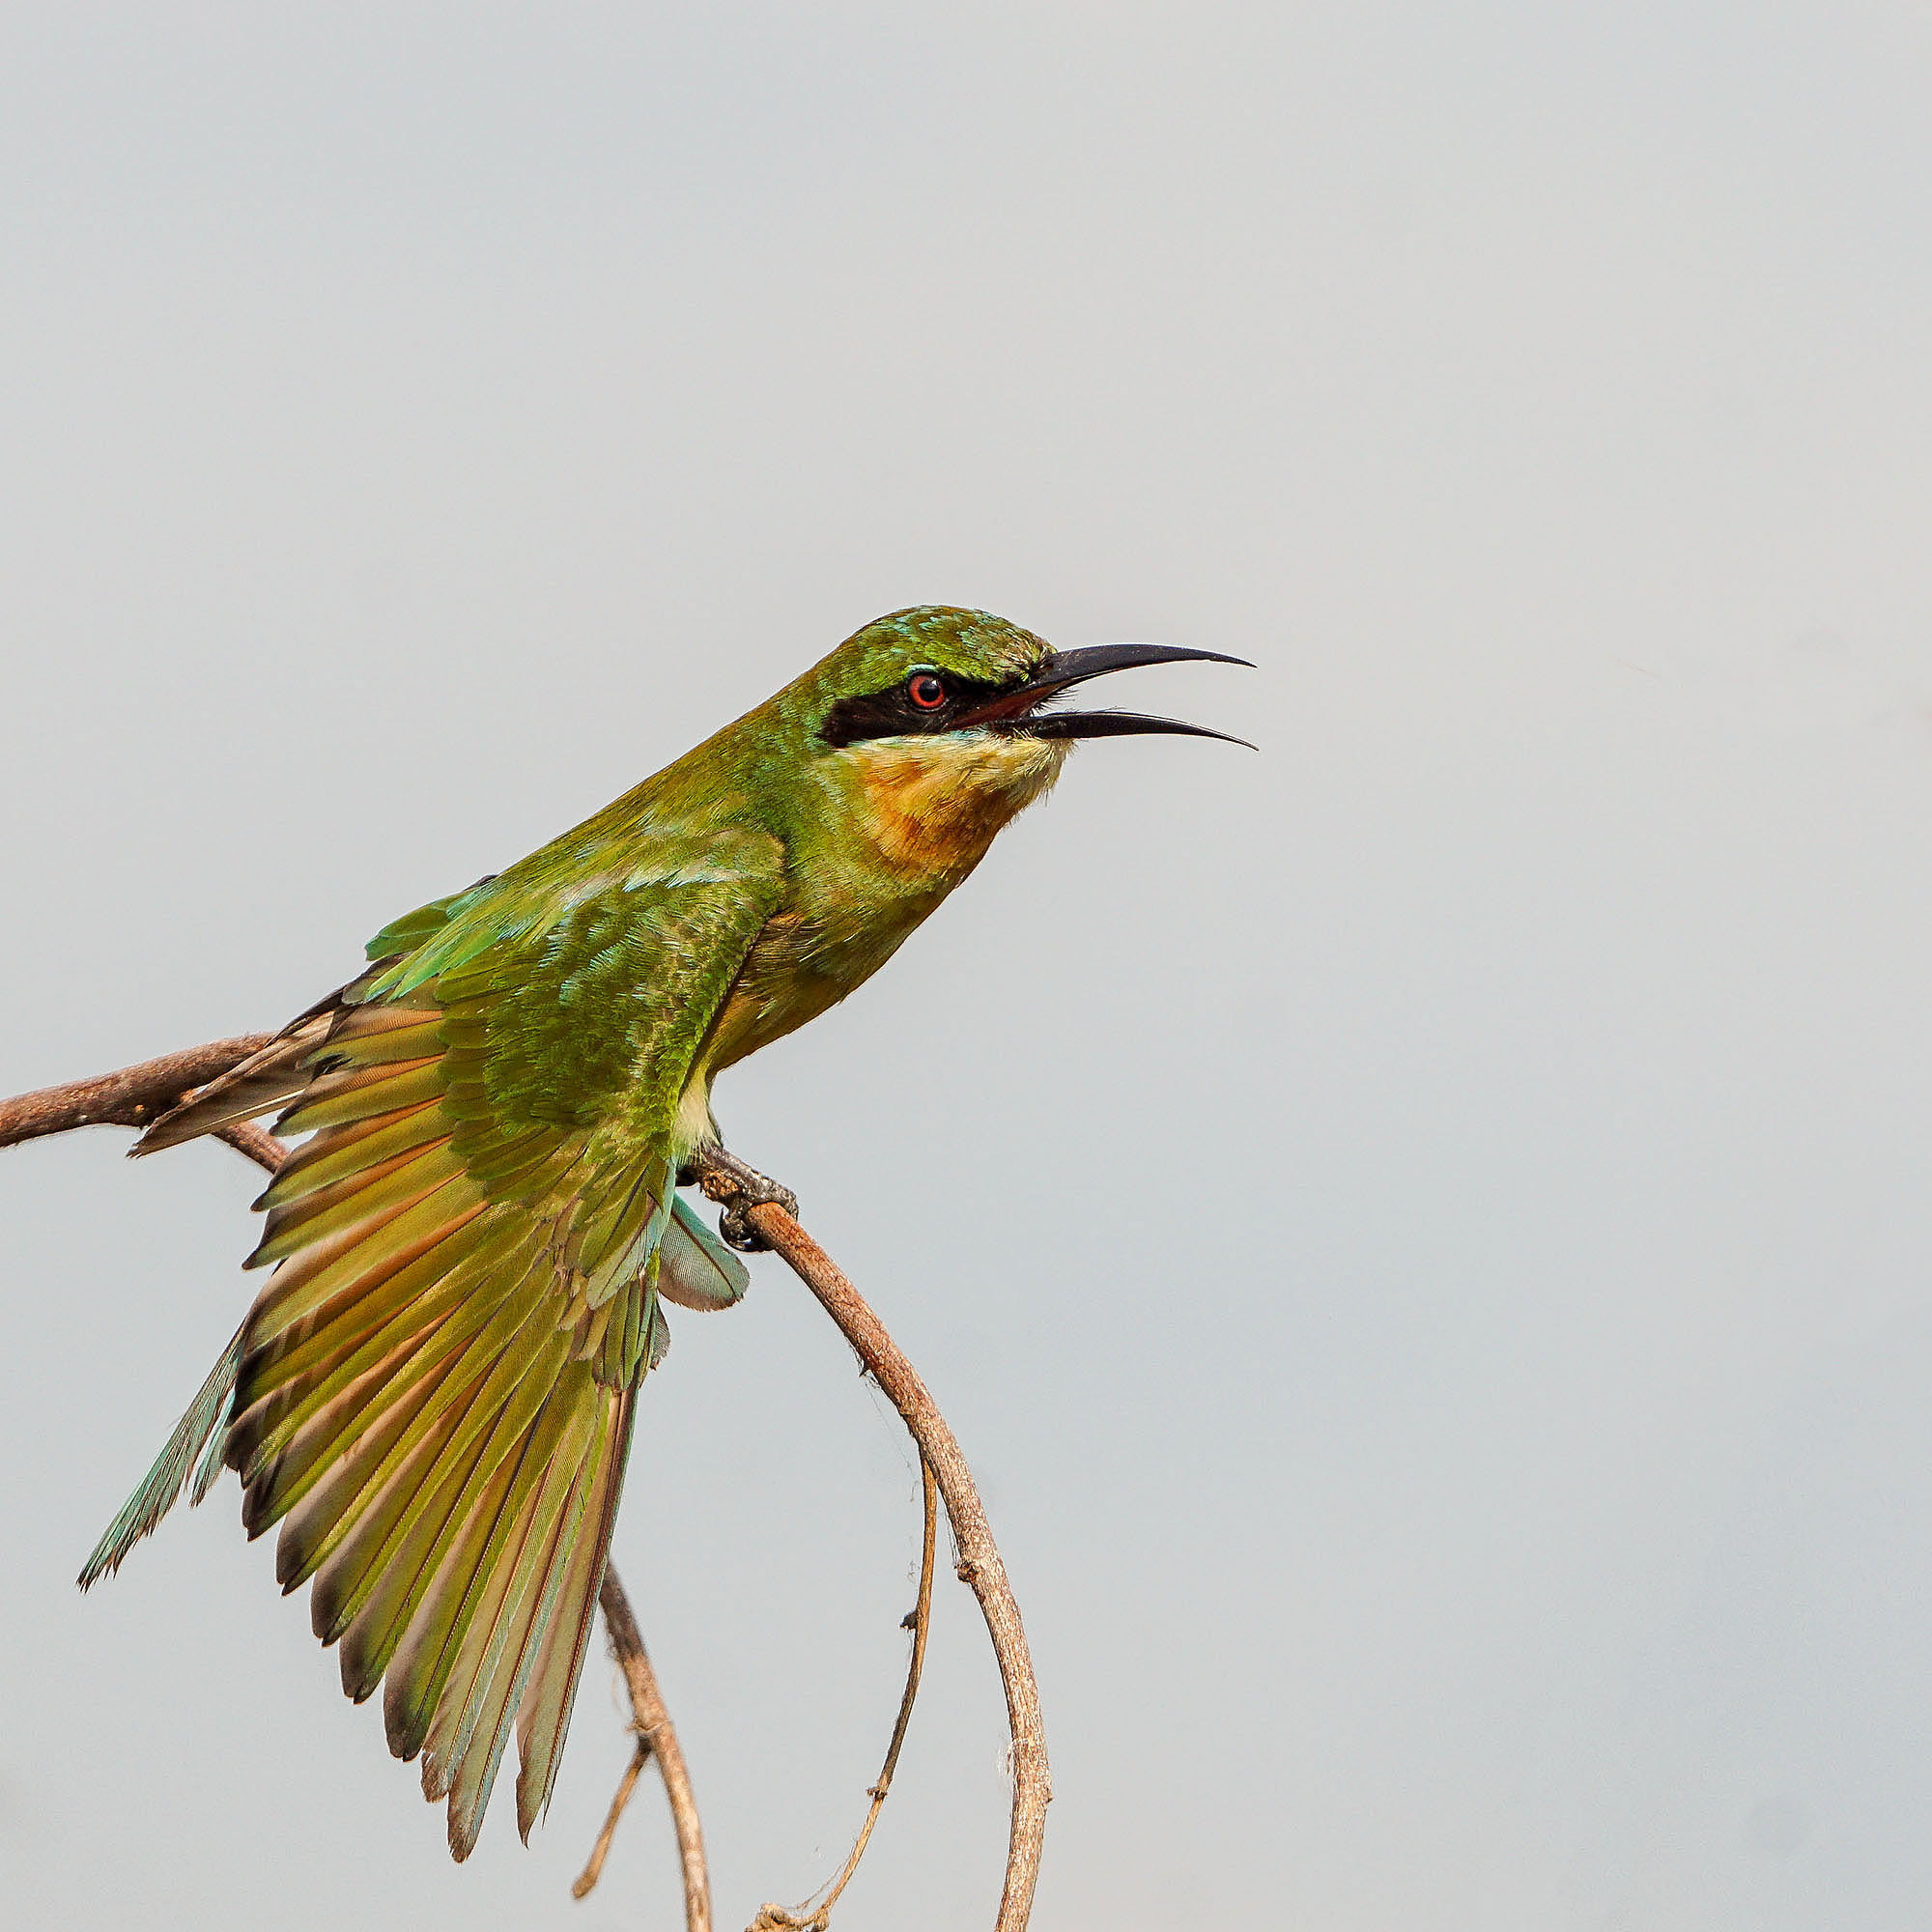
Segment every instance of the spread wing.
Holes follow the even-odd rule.
[[[777,846],[749,835],[675,870],[547,894],[509,874],[399,923],[371,945],[378,964],[230,1077],[151,1130],[148,1145],[162,1146],[289,1099],[279,1131],[310,1135],[259,1200],[268,1223],[250,1264],[275,1268],[244,1323],[224,1460],[241,1474],[250,1536],[280,1522],[276,1574],[287,1591],[312,1578],[312,1624],[324,1643],[339,1643],[344,1689],[359,1702],[384,1683],[388,1743],[398,1757],[421,1756],[425,1795],[447,1799],[450,1848],[469,1854],[512,1727],[520,1735],[519,1825],[525,1836],[550,1798],[606,1561],[640,1379],[668,1345],[659,1296],[674,1255],[685,1300],[715,1303],[742,1291],[733,1262],[675,1211],[676,1110],[696,1056],[779,894]]]

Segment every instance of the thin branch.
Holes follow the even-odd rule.
[[[880,1776],[868,1794],[871,1803],[847,1861],[814,1908],[809,1901],[792,1912],[770,1902],[763,1906],[748,1932],[828,1932],[831,1911],[858,1869],[889,1792],[916,1701],[929,1634],[932,1587],[935,1567],[938,1491],[931,1467],[921,1456],[923,1518],[922,1566],[916,1609],[904,1620],[914,1636],[905,1688]]]
[[[711,1932],[709,1890],[698,1814],[676,1733],[646,1656],[637,1621],[613,1568],[608,1565],[600,1596],[613,1658],[624,1671],[639,1746],[591,1862],[574,1889],[580,1898],[594,1885],[614,1826],[647,1754],[657,1757],[673,1820],[683,1868],[687,1932]],[[0,1148],[94,1124],[141,1126],[269,1042],[270,1036],[250,1036],[215,1042],[129,1066],[112,1074],[0,1100]],[[286,1144],[261,1126],[246,1122],[219,1130],[221,1138],[272,1174],[288,1152]]]
[[[639,1735],[632,1756],[622,1775],[607,1813],[606,1820],[583,1870],[572,1886],[572,1896],[581,1900],[588,1895],[598,1882],[612,1844],[616,1828],[630,1801],[642,1770],[650,1755],[650,1747]]]
[[[287,1145],[271,1132],[253,1122],[241,1122],[214,1129],[214,1136],[271,1172],[276,1171],[287,1153]]]
[[[0,1101],[0,1148],[94,1124],[143,1126],[193,1090],[219,1076],[270,1041],[271,1035],[252,1035],[224,1039],[141,1063],[101,1077],[41,1090]]]
[[[711,1932],[711,1903],[699,1818],[679,1742],[654,1675],[636,1618],[613,1567],[608,1563],[600,1596],[611,1656],[624,1673],[632,1702],[637,1745],[588,1862],[573,1888],[573,1895],[582,1900],[597,1883],[616,1827],[647,1757],[656,1755],[673,1818],[682,1864],[688,1932]]]
[[[958,1555],[957,1574],[973,1589],[987,1626],[1005,1688],[1012,1745],[1013,1793],[1008,1863],[996,1932],[1025,1932],[1037,1882],[1051,1785],[1037,1690],[1020,1614],[970,1472],[955,1437],[920,1377],[851,1283],[791,1215],[775,1203],[747,1204],[745,1217],[815,1295],[903,1419],[937,1482],[952,1526]],[[700,1186],[711,1199],[726,1203],[739,1193],[740,1179],[721,1166],[700,1165]]]
[[[907,1682],[880,1776],[869,1794],[877,1807],[889,1794],[917,1697],[929,1632],[936,1548],[936,1530],[939,1497],[931,1467],[921,1458],[923,1524],[921,1576],[917,1603],[909,1620],[914,1638]],[[856,1853],[845,1877],[858,1861]],[[869,1817],[865,1830],[868,1833],[872,1821]]]

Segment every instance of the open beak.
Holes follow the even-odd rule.
[[[1051,654],[1026,685],[1005,693],[956,720],[953,728],[982,726],[1042,738],[1067,739],[1147,734],[1199,735],[1255,748],[1243,739],[1178,721],[1116,710],[1040,713],[1038,706],[1073,686],[1120,669],[1177,662],[1213,662],[1253,668],[1246,660],[1204,650],[1150,643],[1122,643]]]

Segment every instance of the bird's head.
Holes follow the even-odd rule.
[[[916,607],[869,623],[797,682],[781,699],[802,736],[821,787],[851,811],[866,834],[895,865],[949,874],[971,868],[1002,825],[1051,786],[1072,741],[1082,738],[1155,733],[1225,738],[1227,734],[1163,718],[1113,710],[1078,711],[1056,708],[1062,694],[1107,671],[1181,661],[1246,662],[1212,652],[1155,644],[1111,644],[1060,652],[1037,636],[990,613],[945,607]]]

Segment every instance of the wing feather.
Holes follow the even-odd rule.
[[[425,1793],[447,1800],[450,1848],[461,1859],[472,1848],[510,1733],[519,1735],[518,1825],[526,1835],[549,1802],[585,1654],[631,1439],[638,1384],[668,1345],[658,1288],[692,1306],[723,1306],[743,1294],[744,1271],[675,1201],[677,1104],[707,1031],[778,895],[775,846],[758,872],[716,867],[697,884],[639,880],[504,911],[514,874],[402,923],[414,950],[378,963],[199,1120],[264,1093],[283,1132],[310,1134],[257,1203],[267,1216],[251,1264],[273,1267],[242,1334],[222,1457],[242,1474],[250,1535],[279,1524],[276,1572],[286,1589],[312,1582],[311,1618],[322,1641],[338,1644],[344,1690],[359,1702],[383,1686],[385,1733],[396,1755],[421,1757]]]
[[[586,1474],[584,1521],[565,1557],[558,1592],[558,1608],[544,1636],[543,1653],[526,1690],[518,1714],[520,1771],[517,1787],[519,1832],[524,1840],[549,1804],[588,1645],[592,1621],[624,1477],[635,1412],[636,1389],[601,1389],[598,1396],[604,1410],[597,1460]]]
[[[187,1486],[198,1500],[224,1463],[241,1474],[249,1535],[279,1525],[275,1569],[285,1590],[312,1581],[311,1621],[324,1643],[338,1643],[344,1691],[359,1702],[382,1687],[389,1748],[420,1759],[425,1794],[447,1801],[450,1849],[460,1860],[472,1849],[511,1731],[519,1737],[518,1825],[525,1837],[549,1804],[584,1660],[632,1438],[638,1387],[669,1343],[659,1295],[696,1308],[726,1306],[745,1293],[745,1270],[675,1195],[680,1102],[706,1036],[781,893],[782,850],[765,835],[727,830],[665,864],[629,846],[600,872],[588,846],[560,847],[387,927],[364,975],[308,1010],[249,1060],[156,1122],[138,1145],[143,1151],[280,1108],[279,1132],[306,1136],[255,1204],[267,1218],[249,1265],[273,1268],[244,1323],[156,1463],[89,1560],[84,1582],[114,1567]]]

